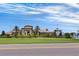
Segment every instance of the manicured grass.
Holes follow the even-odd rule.
[[[0,38],[0,44],[38,44],[51,43],[79,43],[79,39],[75,39],[63,38]]]

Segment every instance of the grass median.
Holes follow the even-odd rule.
[[[55,43],[79,43],[79,39],[75,39],[67,38],[0,38],[0,44],[42,44]]]

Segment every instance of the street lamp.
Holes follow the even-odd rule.
[[[60,31],[57,27],[56,32],[56,36],[59,37],[60,33]]]

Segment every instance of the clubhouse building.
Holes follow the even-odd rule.
[[[48,29],[43,30],[39,29],[37,29],[37,35],[42,36],[48,35],[52,37],[62,37],[62,31],[57,28],[55,30],[50,32],[49,30],[48,32]],[[20,35],[25,35],[25,36],[34,34],[36,30],[32,28],[34,27],[30,25],[25,25],[23,28],[19,29],[18,29],[17,33]],[[16,30],[14,29],[9,33],[15,34]]]

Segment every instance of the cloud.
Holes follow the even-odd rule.
[[[26,5],[18,4],[0,4],[0,12],[4,13],[17,14],[25,14],[23,15],[30,14],[40,14],[40,12],[36,11],[33,10],[33,8],[25,6]],[[30,12],[30,10],[31,10],[31,11]]]
[[[2,12],[2,13],[9,13],[10,14],[34,15],[35,14],[35,15],[38,15],[41,14],[41,16],[39,16],[40,20],[43,20],[43,19],[41,19],[41,16],[43,16],[44,20],[46,20],[48,22],[47,20],[49,20],[50,21],[53,22],[53,21],[59,21],[59,22],[63,22],[63,23],[71,23],[72,24],[73,23],[73,24],[78,24],[79,23],[79,10],[76,11],[76,9],[79,9],[79,4],[76,4],[76,3],[72,4],[72,3],[70,3],[68,4],[68,3],[62,5],[56,5],[56,6],[53,6],[51,5],[51,6],[43,6],[43,8],[42,8],[42,5],[41,8],[38,8],[38,6],[36,8],[35,7],[30,7],[26,5],[23,5],[23,4],[17,4],[15,3],[15,4],[13,3],[12,4],[0,4],[0,12]],[[47,16],[42,15],[42,14],[47,14]],[[75,8],[77,8],[75,9]],[[75,12],[74,11],[75,11]]]
[[[40,14],[40,12],[36,12],[32,11],[33,12],[26,12],[26,14]]]
[[[51,7],[50,6],[40,9],[39,10],[43,12],[50,13],[57,13],[63,8],[61,6],[57,6],[56,8],[56,6],[52,7],[51,5]]]
[[[68,24],[79,24],[79,20],[73,18],[72,20],[72,18],[62,17],[52,17],[48,16],[50,17],[46,17],[47,20],[48,18],[50,22],[54,22],[52,21],[57,22]]]
[[[68,5],[72,7],[79,8],[79,3],[65,3]]]
[[[5,12],[12,13],[10,12],[14,13],[12,12],[17,13],[15,12],[20,13],[30,13],[34,12],[32,13],[37,14],[38,13],[38,14],[41,13],[57,13],[57,10],[58,12],[61,8],[61,6],[53,6],[55,7],[50,6],[46,7],[46,6],[43,8],[36,8],[30,7],[20,4],[0,4],[0,9],[1,7],[0,12]],[[38,6],[37,5],[37,7],[38,7]],[[30,10],[32,11],[29,11]],[[37,13],[36,13],[36,12],[37,12]]]
[[[79,11],[76,11],[76,9],[75,8],[79,8],[76,4],[73,4],[73,5],[72,4],[65,4],[68,5],[68,7],[67,6],[61,6],[61,7],[60,6],[55,6],[55,9],[53,9],[53,7],[47,8],[45,9],[48,12],[49,11],[50,15],[46,17],[46,19],[52,22],[54,21],[62,22],[68,24],[69,22],[70,24],[79,24]],[[74,11],[75,10],[76,12],[73,12],[71,11],[72,10]],[[72,8],[75,7],[75,8]],[[71,5],[71,6],[70,6]],[[73,9],[74,9],[74,10]]]

